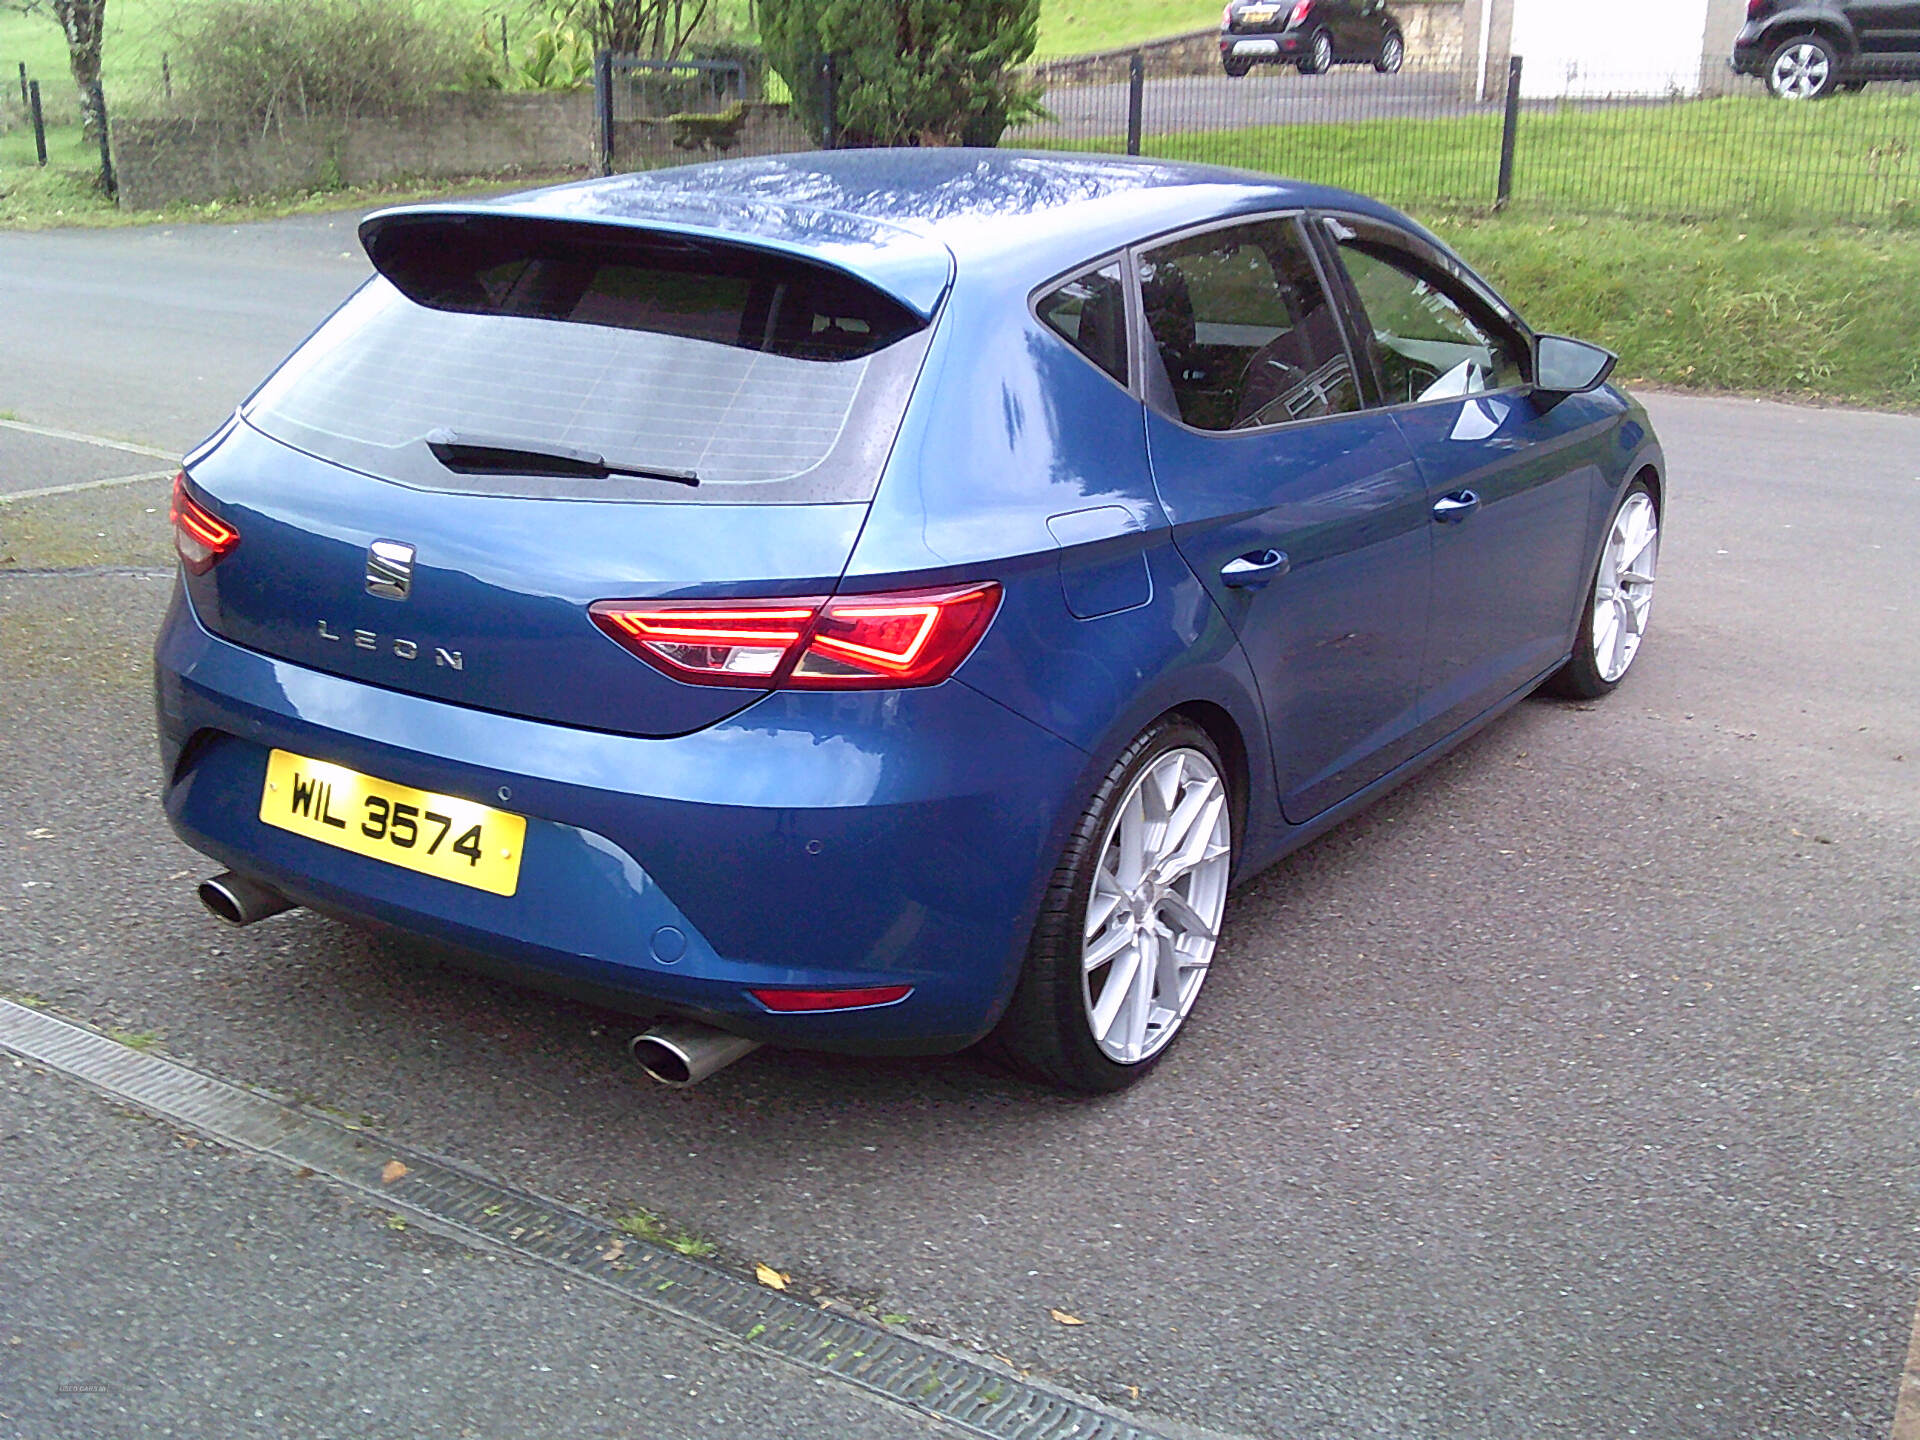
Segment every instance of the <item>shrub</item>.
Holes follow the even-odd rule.
[[[1034,52],[1040,0],[761,0],[759,11],[768,62],[788,83],[801,117],[817,127],[822,110],[821,58],[832,54],[836,67],[836,116],[841,143],[853,145],[994,145],[1011,122],[1039,113],[1039,87],[1013,71]]]
[[[266,129],[287,118],[397,114],[420,108],[434,92],[458,85],[473,67],[473,44],[438,11],[410,0],[199,0],[181,12],[174,26],[177,68],[193,107],[211,118],[245,121]]]

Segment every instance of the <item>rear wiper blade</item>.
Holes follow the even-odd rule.
[[[444,467],[459,474],[515,474],[595,479],[606,479],[617,476],[652,479],[691,486],[700,485],[698,474],[692,470],[610,463],[597,453],[557,444],[529,445],[525,443],[443,430],[432,431],[425,439],[430,451]]]

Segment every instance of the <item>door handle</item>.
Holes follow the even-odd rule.
[[[1461,490],[1445,495],[1433,505],[1432,512],[1434,519],[1441,523],[1460,523],[1477,510],[1481,500],[1475,491]]]
[[[1224,565],[1220,572],[1223,583],[1230,587],[1243,588],[1258,588],[1287,573],[1290,566],[1290,559],[1284,552],[1268,549],[1242,555]]]

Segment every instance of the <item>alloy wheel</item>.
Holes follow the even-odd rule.
[[[1769,83],[1776,94],[1787,99],[1806,99],[1819,95],[1826,88],[1831,72],[1831,62],[1823,48],[1808,41],[1784,47],[1775,58],[1770,72]]]
[[[1651,497],[1641,490],[1629,495],[1616,515],[1599,568],[1594,591],[1591,631],[1595,667],[1601,679],[1610,685],[1622,677],[1634,659],[1645,632],[1652,602],[1659,543],[1658,515]]]
[[[1404,45],[1399,35],[1389,35],[1383,43],[1377,68],[1380,72],[1390,74],[1397,73],[1401,68],[1404,57]]]
[[[1315,34],[1313,42],[1312,57],[1313,67],[1316,73],[1324,73],[1331,68],[1333,57],[1331,39],[1324,30]]]
[[[1226,788],[1213,761],[1199,750],[1182,747],[1162,753],[1135,778],[1116,811],[1102,844],[1086,909],[1082,954],[1082,997],[1091,1035],[1102,1054],[1119,1064],[1137,1065],[1164,1049],[1189,1013],[1213,959],[1225,905],[1231,864],[1231,819]]]

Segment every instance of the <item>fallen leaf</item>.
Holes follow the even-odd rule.
[[[1073,1315],[1058,1309],[1050,1309],[1049,1313],[1052,1319],[1063,1326],[1081,1326],[1088,1323]]]
[[[397,1159],[387,1161],[381,1172],[381,1179],[383,1184],[391,1184],[409,1173],[408,1167]]]
[[[599,1254],[602,1260],[610,1263],[619,1259],[624,1255],[626,1248],[626,1240],[621,1237],[615,1237],[607,1247]]]
[[[785,1290],[791,1277],[763,1264],[756,1264],[755,1273],[757,1280],[762,1284],[776,1290]]]

